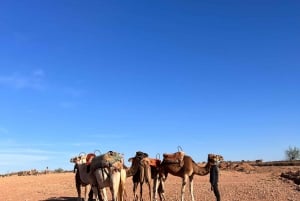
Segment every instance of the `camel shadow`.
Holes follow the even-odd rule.
[[[77,197],[53,197],[43,200],[38,200],[41,201],[77,201]]]
[[[53,197],[43,200],[38,200],[41,201],[77,201],[77,197]]]
[[[38,200],[41,201],[77,201],[77,197],[53,197],[43,200]],[[91,200],[90,198],[89,201],[95,201],[95,199]]]

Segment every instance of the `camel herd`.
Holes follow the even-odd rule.
[[[84,187],[84,201],[88,201],[89,199],[94,197],[97,201],[108,201],[106,190],[107,186],[110,189],[111,195],[113,201],[122,201],[126,200],[125,183],[127,177],[132,177],[133,187],[134,201],[143,201],[143,184],[145,183],[149,189],[149,194],[150,200],[157,201],[159,195],[160,201],[165,201],[166,199],[164,194],[165,186],[165,182],[169,173],[170,174],[182,178],[181,197],[181,201],[184,201],[184,197],[186,185],[189,181],[189,190],[192,201],[195,201],[193,190],[193,179],[194,175],[207,175],[209,172],[211,163],[224,160],[223,159],[222,155],[208,154],[207,164],[203,167],[194,162],[192,158],[184,153],[181,149],[174,153],[163,154],[163,160],[156,158],[150,158],[147,153],[137,151],[135,156],[128,159],[131,163],[131,167],[126,167],[124,163],[124,159],[123,155],[117,152],[110,151],[104,154],[97,155],[93,153],[88,154],[82,153],[75,157],[70,159],[70,162],[75,163],[74,167],[76,188],[78,195],[78,201],[81,201],[81,187]],[[138,196],[137,189],[138,185],[140,185],[140,190]]]

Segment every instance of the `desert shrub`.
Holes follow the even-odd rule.
[[[65,171],[61,168],[57,168],[59,169],[55,169],[54,172],[57,173],[63,173]]]
[[[290,146],[288,150],[285,151],[286,156],[288,160],[296,160],[300,158],[300,149],[296,147],[292,147]]]

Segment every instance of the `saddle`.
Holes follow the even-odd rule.
[[[119,170],[123,168],[123,155],[119,153],[111,151],[110,151],[106,153],[95,157],[91,162],[91,170],[93,171],[99,168],[106,168],[113,167]]]
[[[97,156],[93,153],[88,153],[90,154],[87,154],[86,158],[87,172],[88,174],[90,171],[90,165],[92,161],[92,159],[96,157]]]
[[[88,155],[87,153],[86,160],[86,164],[89,165],[91,164],[93,158],[97,156],[93,153],[89,153]]]
[[[149,158],[149,162],[150,166],[157,167],[159,167],[161,163],[161,160],[152,158]]]
[[[177,152],[169,154],[171,153],[164,153],[163,156],[163,162],[169,164],[180,164],[178,165],[183,166],[183,160],[185,153],[183,151],[179,151]]]

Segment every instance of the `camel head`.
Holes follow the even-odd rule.
[[[86,163],[86,159],[87,155],[83,154],[85,155],[79,155],[72,158],[70,160],[71,163],[81,164]]]
[[[208,154],[208,162],[214,163],[224,161],[224,159],[222,155],[210,154]]]
[[[137,151],[135,156],[128,159],[128,162],[134,163],[138,162],[139,164],[142,160],[143,162],[143,159],[148,157],[148,154],[140,151]]]
[[[128,162],[131,162],[131,166],[128,170],[127,168],[127,177],[133,176],[137,171],[138,169],[147,165],[150,165],[149,159],[147,158],[148,156],[148,154],[140,151],[137,151],[135,156],[128,159]]]

